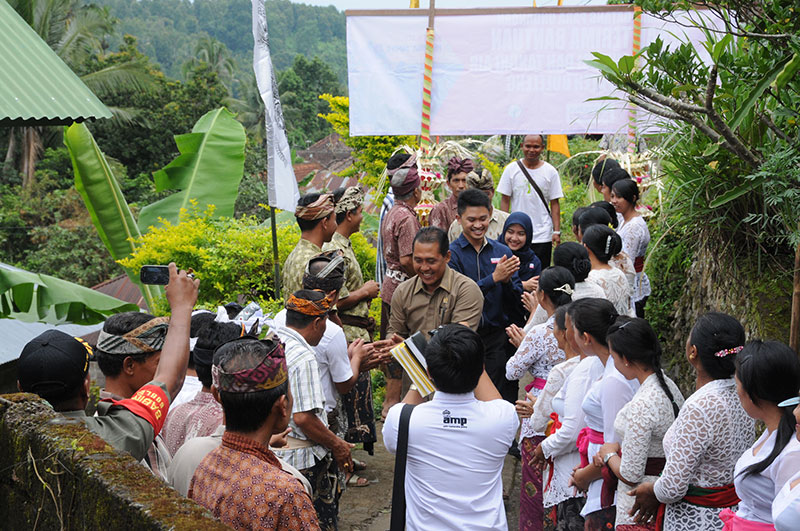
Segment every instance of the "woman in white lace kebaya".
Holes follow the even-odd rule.
[[[624,252],[633,259],[635,273],[632,298],[637,316],[644,319],[644,308],[647,298],[651,292],[649,279],[643,270],[646,251],[650,241],[649,229],[644,219],[635,209],[640,196],[638,186],[634,180],[619,180],[613,184],[611,195],[611,202],[616,210],[620,213],[623,219],[617,231],[622,239]]]
[[[797,390],[800,385],[800,361],[793,350],[779,342],[754,340],[748,343],[737,356],[735,377],[738,396],[744,409],[753,418],[764,422],[766,429],[753,446],[744,452],[737,462],[734,472],[734,481],[736,493],[741,500],[735,513],[728,509],[722,511],[719,516],[725,523],[725,530],[742,531],[773,529],[772,510],[773,502],[783,487],[800,469],[800,443],[796,436],[797,423],[790,406],[780,407],[780,403],[797,395]]]
[[[631,287],[622,271],[609,265],[609,259],[620,252],[622,248],[622,239],[610,227],[601,225],[592,225],[583,232],[583,243],[588,252],[592,267],[587,279],[599,285],[603,290],[608,300],[612,303],[619,314],[632,316],[634,312],[631,300]]]
[[[614,425],[619,443],[605,443],[594,458],[594,465],[603,469],[604,480],[600,503],[604,507],[614,502],[614,490],[616,490],[616,529],[620,531],[655,530],[655,523],[637,524],[629,514],[635,499],[626,493],[643,481],[655,481],[665,465],[663,443],[663,436],[674,421],[683,402],[683,397],[674,382],[663,374],[660,361],[661,348],[653,328],[643,319],[622,316],[609,328],[607,339],[615,365],[622,375],[630,380],[636,380],[641,384],[634,396],[618,413]]]
[[[723,529],[719,514],[724,507],[733,507],[738,502],[733,485],[734,464],[754,440],[754,422],[743,409],[737,395],[733,377],[736,350],[744,344],[746,334],[741,324],[731,316],[716,312],[702,315],[695,324],[686,345],[686,358],[696,373],[696,392],[687,399],[678,416],[664,437],[665,468],[657,481],[642,484],[635,489],[637,518],[642,523],[658,515],[663,517],[663,530],[668,531],[711,531]]]
[[[534,378],[533,383],[529,391],[531,397],[536,399],[544,388],[551,369],[559,363],[565,360],[565,352],[558,347],[558,342],[553,333],[555,309],[570,303],[574,285],[574,280],[570,272],[561,266],[547,267],[540,275],[537,292],[538,303],[548,312],[548,320],[544,323],[532,328],[522,341],[515,354],[506,363],[506,378],[511,381],[519,380],[527,370]],[[522,529],[539,530],[543,529],[544,515],[542,496],[542,476],[540,467],[531,466],[531,457],[535,449],[544,438],[544,429],[535,430],[532,426],[530,418],[523,418],[520,437],[522,441],[521,448],[522,476],[520,495],[520,525]],[[518,404],[518,410],[530,417],[528,404],[522,403]]]

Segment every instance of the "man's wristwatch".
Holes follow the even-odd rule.
[[[615,452],[608,452],[604,457],[603,461],[606,466],[611,457],[614,456],[619,455]]]

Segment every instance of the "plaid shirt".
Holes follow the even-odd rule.
[[[324,425],[328,427],[324,395],[316,357],[313,349],[298,332],[288,327],[279,327],[276,332],[281,341],[285,343],[285,351],[289,374],[289,381],[293,400],[292,415],[303,412],[313,412]],[[322,460],[330,451],[322,445],[316,444],[314,446],[292,450],[276,450],[276,455],[299,470],[310,468],[315,465],[315,458]],[[309,439],[291,418],[289,425],[292,429],[291,436],[303,440]]]
[[[268,447],[244,436],[226,431],[222,437],[222,445],[207,455],[200,463],[191,481],[188,496],[211,511],[214,516],[235,529],[308,530],[320,529],[312,501],[300,482],[282,469],[278,460]]]

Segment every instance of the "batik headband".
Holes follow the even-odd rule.
[[[467,186],[481,190],[494,190],[494,182],[491,174],[487,169],[483,169],[480,175],[473,171],[469,172],[467,176]]]
[[[721,350],[714,353],[714,356],[720,358],[725,357],[732,354],[737,354],[745,347],[741,346]]]
[[[212,365],[212,381],[219,391],[234,393],[243,393],[263,391],[275,388],[288,380],[288,372],[283,344],[279,341],[269,338],[260,341],[252,337],[244,337],[233,341],[239,341],[246,340],[259,342],[267,347],[267,353],[257,359],[251,368],[242,369],[237,371],[227,372],[221,367],[217,365]],[[245,353],[239,353],[236,359],[236,364],[241,365],[249,354]]]
[[[323,194],[315,201],[308,205],[302,206],[298,205],[296,208],[295,215],[297,218],[311,221],[324,218],[334,212],[335,205],[334,204],[333,195],[328,193],[329,194]]]
[[[400,167],[391,170],[387,170],[387,174],[390,178],[390,183],[393,190],[396,195],[403,196],[417,188],[420,182],[418,171],[416,164],[417,158],[416,154],[412,154]]]
[[[155,352],[162,349],[168,328],[169,318],[165,317],[157,317],[145,323],[133,330],[122,335],[110,334],[104,331],[99,332],[97,346],[98,350],[110,355],[140,355]]]
[[[308,316],[318,317],[326,314],[330,311],[332,304],[334,298],[330,295],[325,295],[322,299],[314,301],[298,297],[294,294],[291,294],[288,299],[285,305],[286,309],[298,312]],[[323,293],[321,290],[314,290]]]
[[[460,173],[468,173],[472,172],[474,168],[474,164],[472,160],[468,158],[464,159],[459,158],[454,156],[448,160],[447,165],[448,175],[454,175]]]
[[[335,210],[336,214],[344,213],[352,211],[356,209],[363,204],[364,198],[364,193],[360,186],[355,185],[347,188],[335,206]]]

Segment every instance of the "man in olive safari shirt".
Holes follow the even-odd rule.
[[[392,297],[390,319],[387,337],[391,338],[393,334],[406,338],[419,330],[427,334],[443,324],[460,323],[476,331],[479,324],[483,307],[483,296],[477,284],[466,276],[453,270],[447,265],[450,259],[449,242],[447,235],[442,229],[435,227],[426,227],[419,231],[413,242],[413,265],[416,275],[400,284]]]

